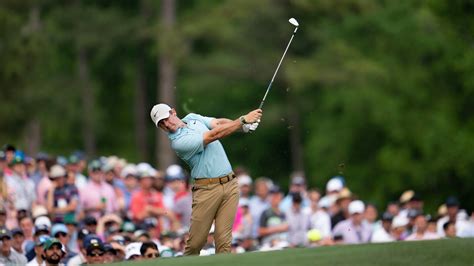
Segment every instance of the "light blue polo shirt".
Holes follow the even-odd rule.
[[[211,130],[211,120],[215,118],[201,116],[201,115],[190,113],[181,120],[187,124],[185,127],[179,128],[175,133],[168,133],[172,148],[180,158],[186,162],[191,167],[191,176],[194,178],[213,178],[227,175],[233,170],[222,145],[218,140],[212,142],[204,146],[204,133]]]

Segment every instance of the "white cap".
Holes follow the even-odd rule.
[[[42,216],[38,217],[35,221],[34,226],[39,227],[43,225],[48,226],[46,227],[51,228],[51,220],[46,216]]]
[[[142,177],[149,176],[153,176],[152,173],[153,168],[150,164],[141,162],[137,165],[136,170],[139,176]]]
[[[122,169],[121,173],[121,177],[125,178],[126,177],[130,175],[135,176],[137,176],[138,173],[137,172],[136,166],[132,164],[128,164]]]
[[[34,219],[40,217],[40,216],[44,216],[48,215],[48,211],[47,210],[44,206],[40,205],[36,205],[32,210],[32,216]]]
[[[154,106],[153,107],[150,114],[151,116],[151,118],[155,125],[158,127],[158,122],[163,119],[167,118],[171,115],[170,114],[171,107],[166,104],[158,104]]]
[[[252,183],[252,181],[251,177],[245,174],[243,174],[238,176],[238,182],[239,186],[247,185],[251,185]]]
[[[395,228],[407,226],[409,222],[408,218],[406,216],[398,215],[397,216],[396,215],[392,221],[392,228]]]
[[[52,166],[49,173],[49,177],[54,178],[62,177],[66,175],[66,171],[63,166],[57,164]]]
[[[363,202],[359,200],[354,200],[349,204],[348,209],[350,215],[358,213],[361,214],[364,212],[365,208],[365,206]]]
[[[327,195],[321,198],[318,203],[318,207],[321,208],[330,208],[335,203],[337,199],[337,195],[333,195],[335,194],[331,195]]]
[[[344,186],[342,180],[339,178],[333,178],[329,180],[326,186],[326,191],[330,192],[335,191],[341,191]]]
[[[142,245],[142,243],[140,242],[135,242],[128,244],[125,248],[125,259],[128,260],[133,256],[136,255],[141,256],[140,249]]]

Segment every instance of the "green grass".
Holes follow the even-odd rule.
[[[219,255],[204,257],[189,257],[161,259],[149,261],[144,261],[133,263],[120,263],[124,265],[144,266],[153,265],[170,265],[177,266],[181,265],[230,266],[236,265],[253,266],[279,265],[284,266],[325,265],[433,265],[474,265],[474,238],[469,239],[459,239],[428,241],[357,245],[311,248],[289,249],[281,251],[248,253],[236,255],[232,254],[228,255]]]

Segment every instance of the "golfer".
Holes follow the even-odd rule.
[[[218,119],[191,113],[181,119],[177,116],[176,110],[165,104],[161,103],[154,106],[151,111],[151,117],[155,125],[167,133],[171,143],[172,148],[180,158],[186,162],[191,168],[191,175],[195,181],[192,190],[192,211],[189,235],[185,248],[185,255],[198,255],[206,242],[211,225],[215,219],[215,230],[214,234],[217,253],[231,253],[232,228],[239,200],[239,191],[238,184],[229,161],[222,145],[219,140],[241,129],[244,133],[256,130],[262,116],[262,109],[256,109],[235,120],[222,118]]]

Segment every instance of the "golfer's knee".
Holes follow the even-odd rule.
[[[205,243],[206,239],[202,240],[198,239],[188,239],[185,249],[185,255],[198,255],[200,252]]]

